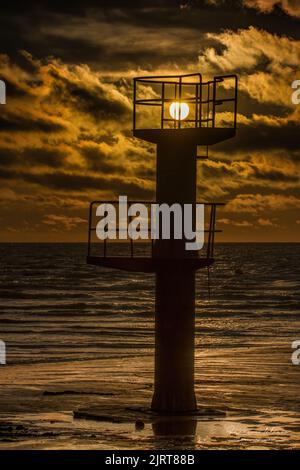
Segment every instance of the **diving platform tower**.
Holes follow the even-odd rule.
[[[197,161],[203,157],[197,157],[197,146],[208,147],[234,137],[236,133],[237,113],[237,75],[218,76],[204,83],[201,74],[141,77],[134,78],[133,136],[156,145],[157,152],[156,165],[156,204],[179,204],[183,208],[185,204],[191,204],[195,209],[197,202]],[[155,364],[154,393],[151,407],[154,412],[175,414],[195,412],[197,408],[194,385],[195,321],[195,274],[197,269],[211,266],[214,261],[214,244],[217,203],[205,203],[206,207],[210,207],[209,225],[205,250],[197,251],[186,250],[186,238],[176,239],[173,235],[168,241],[160,237],[152,242],[151,257],[134,257],[132,241],[130,257],[107,256],[106,240],[102,256],[92,254],[92,236],[95,229],[93,209],[99,201],[93,201],[90,209],[88,263],[123,270],[155,273],[156,278],[155,305]]]

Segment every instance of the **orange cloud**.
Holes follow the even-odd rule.
[[[269,13],[273,10],[275,6],[280,6],[282,9],[284,11],[291,16],[300,17],[300,6],[297,0],[244,0],[245,6],[255,8],[265,13]]]

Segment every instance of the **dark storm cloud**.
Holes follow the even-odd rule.
[[[118,143],[119,140],[118,137],[108,132],[106,134],[100,135],[95,134],[87,132],[83,132],[79,134],[79,139],[80,141],[84,141],[96,143],[105,143],[108,145],[112,146]]]
[[[238,107],[239,113],[244,115],[250,117],[254,114],[270,115],[274,115],[282,117],[286,117],[290,114],[291,110],[291,106],[283,106],[282,104],[270,103],[262,102],[252,97],[245,91],[240,90],[238,97]]]
[[[98,61],[100,63],[107,54],[105,47],[100,44],[93,43],[85,38],[68,38],[60,36],[59,34],[55,35],[45,34],[42,38],[42,44],[37,47],[42,49],[42,54],[46,46],[53,56],[58,57],[67,62],[76,63],[94,63]],[[36,50],[34,46],[35,54],[39,55],[39,51],[36,52]],[[29,44],[26,49],[32,49]]]
[[[40,131],[46,133],[53,133],[62,131],[65,129],[63,125],[45,118],[35,118],[32,116],[28,117],[14,114],[13,113],[5,112],[0,115],[0,132],[4,131],[7,132],[33,132]]]
[[[283,170],[272,168],[265,169],[262,165],[261,161],[256,161],[249,159],[245,159],[240,162],[234,161],[230,162],[226,161],[215,161],[215,166],[204,162],[202,166],[202,177],[207,180],[218,179],[223,180],[225,186],[228,181],[236,181],[237,178],[245,179],[244,190],[247,191],[247,185],[259,184],[259,180],[262,183],[278,183],[282,184],[289,183],[296,187],[299,182],[299,175],[287,173]]]
[[[76,101],[74,104],[76,108],[95,117],[97,119],[106,118],[106,119],[123,117],[129,114],[129,109],[122,103],[118,101],[114,101],[106,96],[102,89],[98,88],[91,90],[78,85],[69,83],[66,88],[69,96],[65,97],[69,102],[70,98]]]
[[[206,32],[217,32],[224,28],[235,30],[253,25],[278,34],[292,35],[296,38],[300,38],[299,20],[280,13],[278,9],[262,15],[256,10],[243,8],[240,0],[227,1],[216,4],[203,1],[190,2],[173,0],[155,1],[89,1],[83,2],[25,2],[23,5],[15,2],[10,2],[1,10],[0,27],[0,43],[5,45],[6,52],[16,59],[16,52],[20,49],[30,50],[34,55],[41,57],[53,54],[68,62],[98,63],[101,68],[121,69],[123,65],[137,63],[155,66],[164,63],[166,59],[172,62],[184,63],[206,46],[204,38]],[[182,38],[182,46],[172,49],[171,44],[166,48],[163,40],[160,46],[150,34],[156,32],[158,38],[166,36],[172,29],[176,29],[178,38]],[[134,32],[136,28],[143,29],[145,50],[142,52],[142,44],[137,44],[134,40]],[[126,50],[122,49],[122,38],[126,40],[126,33],[133,32],[133,40]],[[118,43],[107,47],[106,36],[118,38]],[[80,32],[76,31],[81,26],[89,23],[91,27]],[[66,30],[73,27],[74,32],[69,38],[66,34]],[[102,32],[103,25],[110,26],[110,32]],[[124,28],[124,33],[119,32],[120,26]],[[152,54],[149,47],[152,39]]]
[[[297,184],[299,181],[299,176],[294,174],[295,175],[290,175],[286,174],[282,171],[271,170],[269,171],[265,171],[258,167],[257,167],[253,169],[254,171],[253,175],[255,179],[272,182],[272,183],[277,182],[289,183],[293,183]]]
[[[23,180],[43,186],[51,189],[67,191],[79,191],[90,190],[92,189],[96,191],[115,191],[120,194],[126,194],[130,197],[150,198],[153,194],[153,190],[143,186],[143,182],[125,180],[121,177],[116,177],[108,178],[105,176],[93,176],[67,173],[63,172],[47,173],[35,174],[22,172],[14,176],[17,176]]]
[[[0,166],[3,167],[30,167],[43,166],[53,168],[63,167],[66,158],[66,154],[62,151],[56,148],[37,147],[35,148],[25,148],[24,150],[16,151],[15,149],[3,148],[0,149]]]
[[[75,81],[73,77],[67,77],[63,75],[63,70],[57,69],[50,71],[50,74],[55,80],[53,87],[52,94],[61,104],[70,107],[74,107],[78,111],[89,114],[97,120],[105,117],[107,119],[115,119],[128,117],[129,113],[131,110],[127,101],[119,98],[122,98],[119,93],[118,95],[112,93],[108,85],[104,85],[99,82],[92,85],[84,82],[83,80],[79,81]],[[51,94],[48,99],[51,100]]]
[[[8,96],[11,98],[22,98],[27,97],[30,95],[26,89],[22,88],[19,84],[14,82],[8,78],[4,76],[0,77],[5,80],[7,97]]]
[[[84,157],[87,165],[87,168],[92,171],[100,172],[106,174],[121,173],[125,171],[125,166],[118,164],[118,159],[108,158],[106,154],[98,148],[93,146],[86,146],[81,149],[81,153]]]
[[[136,175],[140,178],[152,181],[155,181],[156,175],[156,169],[151,167],[147,167],[140,165],[136,170]]]
[[[299,136],[300,134],[300,125],[293,123],[280,126],[263,125],[242,127],[239,128],[233,145],[230,140],[216,146],[214,150],[224,152],[225,154],[247,152],[279,150],[295,151],[299,150],[300,146]]]
[[[15,173],[8,169],[5,169],[0,167],[0,178],[4,181],[8,180],[12,180],[15,176]]]

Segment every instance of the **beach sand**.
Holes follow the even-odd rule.
[[[211,274],[211,295],[209,299],[205,272],[199,272],[197,278],[195,387],[200,413],[196,416],[160,417],[150,412],[154,370],[154,279],[150,276],[94,268],[85,264],[85,245],[0,245],[1,265],[0,290],[0,338],[7,344],[7,366],[0,366],[0,449],[104,449],[108,450],[141,449],[300,449],[300,366],[291,365],[292,342],[300,339],[300,267],[299,263],[300,245],[252,244],[217,245],[218,260]]]
[[[196,391],[200,412],[198,416],[160,417],[149,411],[152,393],[152,358],[145,356],[142,362],[134,366],[131,360],[110,360],[76,361],[67,363],[7,366],[1,370],[0,385],[1,389],[0,448],[5,449],[104,449],[111,450],[134,449],[300,449],[299,386],[299,373],[297,367],[286,365],[284,349],[275,351],[258,346],[234,351],[219,350],[217,356],[211,352],[200,353],[197,358]]]

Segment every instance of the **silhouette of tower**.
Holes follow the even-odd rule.
[[[187,75],[140,77],[134,79],[133,135],[138,138],[157,145],[156,177],[156,203],[178,204],[182,207],[186,204],[191,204],[195,211],[197,199],[197,158],[197,146],[207,147],[233,137],[236,132],[237,102],[237,75],[219,76],[210,81],[204,82],[200,73]],[[206,256],[202,258],[197,251],[190,251],[186,249],[187,238],[176,239],[173,233],[168,241],[160,237],[154,241],[150,257],[133,257],[133,250],[130,257],[106,257],[106,246],[102,257],[91,255],[91,236],[93,229],[93,208],[97,201],[91,204],[90,214],[88,263],[134,271],[154,272],[156,277],[155,336],[155,378],[152,410],[162,413],[177,413],[192,412],[197,409],[194,386],[195,310],[195,270],[213,265],[214,260],[213,256],[216,212],[217,203],[207,204],[211,207]]]

